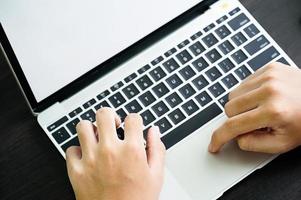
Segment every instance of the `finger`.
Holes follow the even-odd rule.
[[[258,107],[264,97],[261,91],[261,88],[258,88],[256,89],[231,100],[225,105],[225,112],[229,118],[242,113],[245,112],[249,111]]]
[[[153,173],[161,174],[163,173],[164,167],[165,154],[166,150],[165,147],[160,138],[160,131],[158,127],[156,125],[155,127],[151,127],[148,131],[146,148],[147,154],[147,158],[149,167],[155,172]]]
[[[256,130],[261,128],[268,127],[268,123],[267,122],[268,118],[263,115],[263,113],[259,107],[258,109],[252,110],[247,112],[233,117],[229,119],[220,127],[213,133],[210,144],[208,150],[213,153],[218,152],[224,144],[237,137],[240,135]]]
[[[77,124],[76,128],[78,135],[79,140],[83,156],[87,156],[94,153],[93,152],[93,151],[96,146],[97,142],[97,139],[95,135],[95,131],[94,126],[90,121],[84,120],[82,121],[81,121]]]
[[[267,81],[266,77],[264,75],[280,67],[286,66],[284,64],[275,62],[277,63],[272,63],[256,71],[255,73],[250,76],[242,83],[229,94],[229,100],[231,100],[243,94],[253,90],[259,87],[266,81]]]
[[[240,136],[237,140],[238,144],[241,149],[245,151],[258,152],[274,154],[277,153],[281,153],[285,152],[289,150],[285,144],[286,144],[285,140],[280,136],[267,131],[260,131],[259,130]]]
[[[143,144],[143,121],[140,115],[138,114],[129,114],[126,118],[124,122],[124,129],[125,139],[126,141],[137,142]]]
[[[66,159],[67,167],[70,166],[72,166],[78,163],[81,159],[82,155],[81,151],[81,147],[77,146],[73,146],[69,147],[66,151]]]
[[[121,122],[121,121],[118,115],[110,108],[101,108],[101,109],[97,111],[96,116],[97,131],[98,133],[99,143],[108,143],[115,142],[119,140],[117,134],[116,128],[120,126]]]

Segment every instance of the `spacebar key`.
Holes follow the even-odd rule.
[[[162,141],[167,149],[168,149],[186,137],[191,134],[195,131],[200,128],[208,122],[213,119],[217,116],[222,113],[222,111],[216,103],[214,103],[208,107],[178,127],[166,135],[161,138]]]

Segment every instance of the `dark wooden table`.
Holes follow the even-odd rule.
[[[0,199],[28,199],[32,200],[41,199],[74,199],[74,195],[67,176],[65,164],[65,160],[59,154],[37,123],[36,118],[32,116],[18,87],[10,71],[1,54],[0,59],[0,131]],[[254,173],[227,192],[224,195],[221,199],[292,199],[301,199],[301,149],[297,149],[279,157],[264,168]],[[299,66],[301,66],[301,0],[241,0],[242,2],[268,31]]]

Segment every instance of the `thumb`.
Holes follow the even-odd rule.
[[[166,150],[165,147],[160,138],[160,131],[158,127],[156,126],[149,128],[148,132],[146,144],[147,158],[149,167],[156,173],[163,174],[164,166],[165,154]]]
[[[279,153],[280,153],[287,150],[283,149],[286,139],[277,134],[273,134],[273,133],[274,132],[257,130],[240,136],[237,139],[238,144],[241,149],[247,151],[255,152],[268,153],[272,154]]]

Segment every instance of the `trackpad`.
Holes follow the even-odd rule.
[[[210,154],[207,149],[213,131],[225,121],[226,117],[221,117],[203,128],[199,129],[194,133],[183,140],[175,146],[168,150],[166,164],[167,162],[167,167],[174,176],[178,182],[189,195],[194,199],[212,199],[216,198],[244,177],[272,158],[271,155],[244,152],[239,149],[236,144],[232,143],[225,146],[219,154]]]

